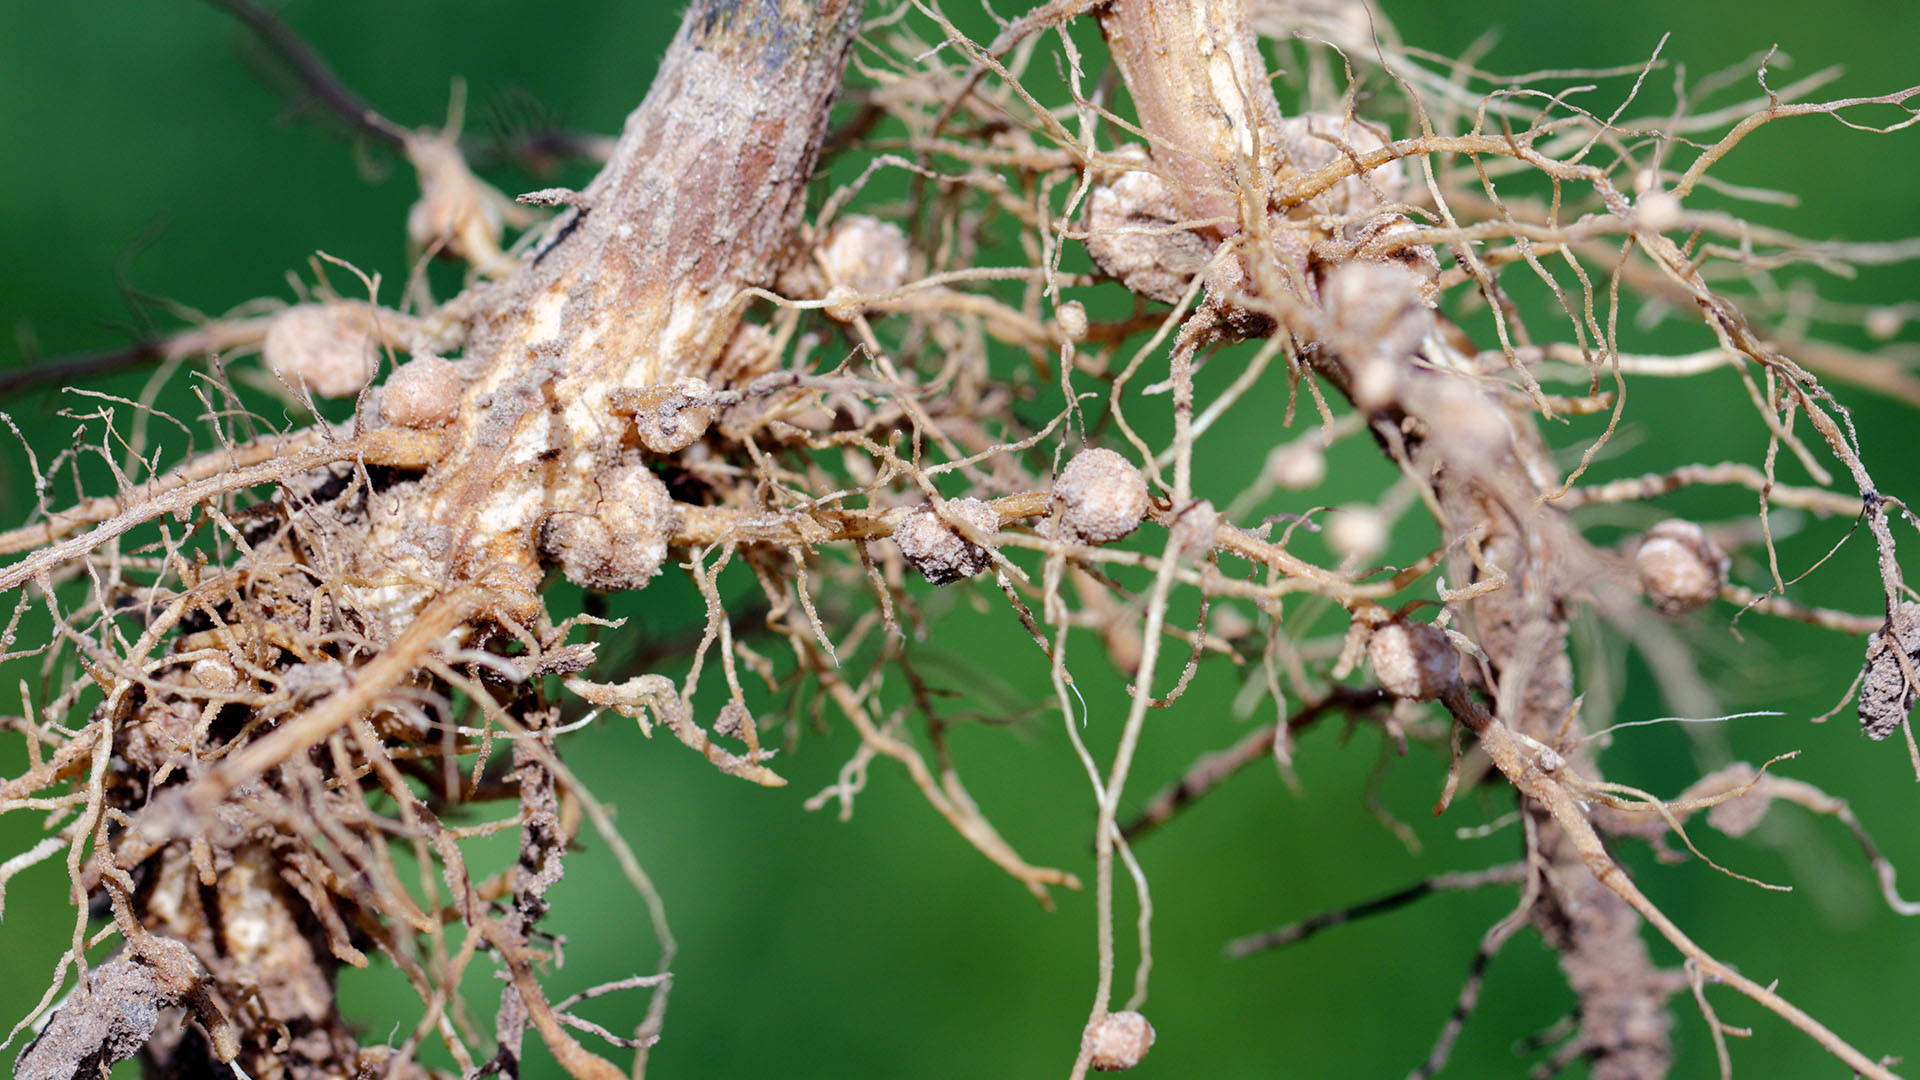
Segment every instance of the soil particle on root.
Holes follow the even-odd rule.
[[[163,1009],[173,1004],[173,996],[163,988],[155,970],[131,959],[115,959],[93,969],[83,987],[76,990],[54,1014],[40,1035],[21,1052],[14,1069],[15,1080],[98,1080],[115,1063],[133,1055],[154,1035]]]
[[[1908,659],[1905,666],[1920,674],[1920,603],[1908,602],[1898,605],[1887,627],[1870,636],[1858,706],[1863,733],[1873,740],[1884,740],[1905,720],[1915,701],[1916,691],[1901,663],[1902,654]],[[1900,648],[1893,648],[1887,628],[1893,628]]]
[[[929,507],[923,507],[908,515],[895,530],[893,537],[905,561],[932,584],[942,585],[980,574],[992,566],[992,556],[988,550],[968,540]],[[992,537],[999,527],[999,516],[989,504],[977,498],[965,497],[946,501],[945,509],[946,519],[963,523],[976,534],[986,538]]]

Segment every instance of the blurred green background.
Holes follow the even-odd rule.
[[[1068,1067],[1093,986],[1091,897],[1067,892],[1049,914],[950,832],[897,770],[879,763],[850,823],[799,804],[833,778],[855,743],[841,724],[782,760],[790,787],[765,791],[720,776],[683,748],[610,723],[576,735],[566,750],[658,882],[683,951],[654,1077],[1057,1077]],[[0,19],[0,325],[13,337],[0,362],[112,345],[134,334],[153,296],[211,313],[274,294],[315,248],[402,280],[404,215],[415,191],[407,168],[291,116],[268,63],[223,14],[191,2],[33,4],[10,0]],[[1156,969],[1148,1012],[1160,1040],[1138,1076],[1400,1076],[1423,1059],[1450,1007],[1481,932],[1511,905],[1510,891],[1442,896],[1278,953],[1227,962],[1226,939],[1397,888],[1427,874],[1507,861],[1515,833],[1462,841],[1454,833],[1507,810],[1497,792],[1464,799],[1442,820],[1428,817],[1445,762],[1419,749],[1386,774],[1382,800],[1420,833],[1425,852],[1413,857],[1361,804],[1380,736],[1326,724],[1302,739],[1297,797],[1267,768],[1254,768],[1138,849],[1155,888]],[[1645,887],[1701,944],[1787,995],[1869,1052],[1920,1057],[1920,924],[1888,914],[1853,843],[1835,823],[1779,811],[1747,842],[1705,835],[1717,859],[1796,891],[1764,893],[1693,863],[1665,867],[1622,845]],[[298,0],[284,13],[364,96],[403,124],[437,123],[456,75],[470,87],[469,130],[534,101],[566,125],[612,133],[643,91],[677,19],[677,5],[614,2],[529,5]],[[1919,81],[1920,3],[1828,2],[1401,3],[1384,7],[1407,41],[1451,56],[1491,30],[1499,37],[1480,65],[1501,72],[1638,62],[1671,30],[1665,56],[1701,75],[1779,43],[1778,82],[1835,63],[1849,68],[1830,95],[1879,94]],[[1729,709],[1781,709],[1729,732],[1743,757],[1803,750],[1785,771],[1845,796],[1920,892],[1919,791],[1900,747],[1861,740],[1847,712],[1826,727],[1806,724],[1840,697],[1860,662],[1861,641],[1748,617],[1737,640],[1718,610],[1679,625]],[[1091,798],[1051,711],[1043,662],[1000,603],[954,591],[928,650],[930,670],[969,707],[1014,720],[957,730],[953,749],[980,805],[1025,856],[1090,877]],[[1920,235],[1920,130],[1876,138],[1812,117],[1762,129],[1721,170],[1727,179],[1797,191],[1804,203],[1756,215],[1808,236],[1881,241]],[[1620,450],[1596,475],[1629,475],[1687,460],[1759,460],[1765,435],[1731,379],[1637,390]],[[567,966],[548,984],[561,993],[650,968],[656,954],[643,912],[591,835],[555,891],[548,927],[567,936]],[[1524,1075],[1514,1042],[1561,1019],[1573,1000],[1530,931],[1498,957],[1447,1076]],[[10,882],[0,944],[0,1019],[9,1025],[36,1001],[72,921],[59,870],[43,865]],[[1265,717],[1234,714],[1237,674],[1214,663],[1177,710],[1154,716],[1131,789],[1133,802]],[[1731,994],[1715,995],[1723,1020],[1755,1029],[1733,1052],[1745,1076],[1840,1076],[1842,1069],[1801,1036]],[[1882,491],[1920,498],[1911,410],[1845,389]],[[1684,733],[1659,727],[1622,739],[1606,759],[1611,778],[1672,794],[1698,773]],[[1207,483],[1235,492],[1274,440],[1274,397],[1242,407],[1204,448]],[[391,972],[348,973],[343,998],[372,1041],[412,1024],[418,1005]],[[1796,595],[1864,612],[1878,605],[1867,551],[1857,542]],[[1866,305],[1920,297],[1910,264],[1817,281],[1825,294]],[[642,597],[639,639],[668,638],[694,622],[690,588],[664,579]],[[0,403],[43,449],[64,444],[59,395],[32,391]],[[1082,646],[1094,720],[1088,735],[1104,758],[1123,699],[1111,674]],[[1713,1052],[1692,1005],[1676,1000],[1677,1076],[1708,1076]],[[1321,502],[1368,497],[1387,475],[1378,463],[1342,456]],[[1642,662],[1629,657],[1617,720],[1666,714]],[[1784,546],[1790,572],[1807,566],[1846,526],[1825,522]],[[18,520],[30,498],[16,449],[0,456],[7,520]],[[1,851],[24,848],[38,824],[25,812],[0,820]],[[584,1011],[617,1029],[633,1022],[634,999],[610,998]],[[494,171],[506,191],[584,180],[578,171],[538,180]],[[1646,337],[1685,350],[1708,344],[1696,327]],[[1712,494],[1683,505],[1736,515],[1751,502]],[[489,1015],[498,988],[483,976],[470,983],[476,1013]],[[0,677],[0,711],[15,712],[19,671]],[[1575,447],[1598,429],[1575,424],[1555,437]],[[124,374],[99,385],[137,393],[141,378]],[[1765,571],[1748,561],[1735,572],[1757,586]],[[1123,962],[1132,908],[1121,903]]]

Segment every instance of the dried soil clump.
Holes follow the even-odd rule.
[[[689,376],[679,378],[670,383],[651,385],[635,391],[616,391],[610,398],[615,412],[632,415],[638,441],[650,452],[661,455],[676,453],[690,446],[707,432],[717,415],[713,387],[704,379]]]
[[[1869,638],[1862,685],[1859,692],[1858,711],[1864,735],[1876,741],[1887,738],[1905,721],[1916,699],[1915,686],[1906,673],[1910,670],[1920,674],[1920,603],[1904,602],[1896,608],[1886,627]]]
[[[105,1075],[110,1066],[137,1053],[155,1033],[162,1009],[173,1004],[171,996],[163,991],[151,969],[130,959],[115,959],[92,970],[84,989],[75,993],[20,1056],[14,1067],[14,1080],[94,1080]]]
[[[981,574],[993,565],[991,551],[968,540],[937,514],[931,506],[916,509],[896,527],[893,538],[906,562],[931,584],[942,585]],[[948,519],[963,523],[977,535],[990,539],[999,527],[999,515],[989,504],[977,498],[965,497],[946,501],[944,510]]]

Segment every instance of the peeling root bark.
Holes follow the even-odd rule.
[[[412,558],[403,569],[430,582],[485,581],[491,587],[536,592],[542,568],[541,529],[557,515],[595,515],[617,470],[646,461],[617,396],[685,378],[715,378],[744,308],[744,290],[768,285],[796,253],[793,236],[862,5],[856,0],[806,4],[768,0],[710,0],[691,9],[645,100],[631,115],[611,161],[536,242],[516,273],[478,295],[466,355],[480,359],[483,373],[468,387],[443,457],[415,483],[397,490],[374,540],[385,550],[445,552],[437,558]],[[423,590],[400,588],[389,599],[396,622],[423,602]],[[420,522],[433,522],[433,536],[420,536]],[[758,373],[729,372],[737,382]]]

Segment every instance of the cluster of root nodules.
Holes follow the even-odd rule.
[[[1822,77],[1716,96],[1697,118],[1641,99],[1661,61],[1542,79],[1538,95],[1405,49],[1360,5],[1163,4],[1045,4],[982,44],[924,3],[872,27],[856,56],[856,124],[830,145],[856,180],[826,192],[774,278],[702,313],[746,311],[695,369],[595,394],[618,452],[552,456],[543,516],[525,539],[554,578],[611,593],[684,572],[707,604],[684,653],[613,666],[524,579],[422,578],[474,529],[462,499],[424,500],[479,364],[461,338],[527,313],[488,311],[486,290],[390,312],[332,297],[203,332],[209,348],[257,347],[291,400],[366,387],[384,345],[413,355],[361,399],[355,425],[260,436],[217,382],[203,414],[220,447],[157,477],[121,424],[142,405],[89,398],[77,450],[32,466],[41,505],[28,526],[0,537],[17,603],[0,647],[37,667],[21,731],[28,765],[0,788],[0,809],[48,813],[47,837],[0,871],[65,860],[82,904],[38,1020],[73,986],[19,1070],[66,1080],[139,1049],[163,1072],[228,1064],[253,1077],[423,1074],[425,1048],[465,1076],[516,1072],[527,1027],[580,1080],[615,1075],[580,1039],[643,1051],[659,1031],[671,937],[653,974],[574,994],[633,993],[634,1029],[609,1033],[548,999],[561,951],[538,928],[570,838],[587,819],[617,848],[606,814],[563,766],[560,731],[607,710],[667,732],[732,777],[778,786],[774,740],[796,683],[859,740],[837,781],[805,803],[851,816],[874,763],[902,768],[939,818],[1043,903],[1077,876],[1029,860],[966,789],[947,740],[970,714],[948,691],[987,687],[941,619],[979,598],[1029,653],[1092,787],[1097,921],[1092,1010],[1062,1052],[1074,1075],[1133,1067],[1156,1041],[1145,1012],[1152,921],[1116,917],[1117,873],[1151,911],[1134,844],[1252,765],[1291,777],[1301,731],[1335,717],[1376,732],[1385,757],[1423,740],[1453,765],[1435,784],[1443,809],[1463,784],[1507,785],[1515,810],[1481,830],[1507,859],[1234,943],[1252,953],[1444,888],[1517,887],[1515,911],[1490,929],[1419,1076],[1442,1069],[1493,952],[1528,925],[1557,950],[1580,1011],[1539,1072],[1582,1059],[1620,1080],[1663,1075],[1672,1062],[1667,1000],[1690,988],[1729,1059],[1707,989],[1731,986],[1874,1078],[1886,1066],[1686,938],[1610,859],[1609,839],[1696,853],[1690,820],[1736,837],[1777,802],[1846,821],[1897,911],[1913,911],[1842,799],[1703,748],[1700,783],[1667,800],[1605,779],[1598,752],[1635,718],[1601,713],[1614,688],[1576,676],[1569,644],[1576,612],[1646,658],[1675,710],[1707,720],[1717,698],[1678,643],[1713,617],[1784,617],[1871,639],[1858,708],[1871,737],[1905,729],[1920,656],[1893,546],[1904,505],[1872,483],[1846,411],[1820,384],[1821,367],[1914,400],[1912,385],[1810,333],[1859,312],[1771,286],[1778,267],[1885,255],[1747,225],[1719,209],[1710,167],[1762,122],[1876,107],[1911,116],[1910,97],[1811,101]],[[1758,462],[1688,464],[1666,438],[1638,451],[1643,474],[1599,483],[1587,471],[1630,414],[1624,385],[1666,381],[1752,411]],[[1735,581],[1792,526],[1838,539],[1858,518],[1883,570],[1849,613],[1803,604],[1782,572]],[[1249,731],[1178,776],[1137,776],[1134,753],[1205,677],[1234,679]],[[421,997],[421,1014],[370,1046],[342,1020],[336,972],[392,963]],[[1092,7],[1141,116],[1109,114],[1093,59],[1060,24]],[[1190,87],[1223,84],[1153,66],[1229,52],[1247,85],[1189,117]],[[1712,484],[1751,491],[1752,511],[1708,522],[1676,518],[1667,497]],[[491,1031],[477,1030],[457,986],[478,956],[506,982]],[[1678,312],[1699,313],[1687,354],[1635,352],[1635,333]],[[1358,492],[1327,468],[1348,442],[1391,463],[1381,489]],[[468,872],[470,844],[500,830],[519,837],[515,865],[491,879]],[[497,237],[421,244],[509,276]],[[471,180],[449,141],[429,153],[440,198]],[[1141,928],[1130,995],[1115,967],[1115,926]],[[1685,956],[1680,970],[1657,969],[1642,939],[1649,924]],[[1607,110],[1569,108],[1556,92],[1598,79]],[[1286,43],[1289,75],[1268,80],[1257,35]],[[1212,436],[1251,417],[1265,442],[1253,453]],[[1124,684],[1097,710],[1084,690],[1102,678]],[[94,938],[119,940],[107,964],[85,965]],[[1493,770],[1462,763],[1471,739]]]
[[[536,927],[579,813],[562,811],[551,728],[557,714],[539,699],[538,675],[578,669],[592,652],[561,643],[569,630],[469,606],[392,629],[358,587],[368,514],[395,475],[347,461],[313,469],[331,439],[272,436],[246,441],[219,429],[230,461],[268,447],[263,486],[208,496],[159,476],[150,502],[182,494],[175,512],[37,573],[18,591],[8,659],[37,658],[39,678],[13,728],[25,736],[26,767],[0,784],[0,809],[46,813],[47,838],[0,869],[0,881],[39,862],[68,865],[80,903],[64,956],[11,949],[14,977],[53,975],[46,999],[12,1031],[44,1025],[19,1057],[15,1075],[36,1080],[83,1080],[136,1051],[159,1074],[203,1075],[210,1066],[259,1077],[420,1076],[423,1040],[464,1075],[515,1064],[520,1046],[475,1029],[457,992],[463,971],[476,961],[497,966],[528,1023],[554,1024],[562,1040],[571,1017],[545,1000],[533,976],[559,957]],[[421,1014],[371,1039],[348,1026],[335,993],[339,969],[391,963],[422,997]],[[137,503],[88,504],[3,538],[6,545],[148,518]],[[519,859],[495,878],[468,874],[462,847],[503,829],[520,836]],[[119,940],[111,959],[90,966],[81,958],[104,937]],[[645,1030],[611,1037],[626,1046],[650,1040]],[[84,422],[99,431],[113,420],[105,409]],[[29,633],[48,637],[38,648],[18,647]]]

